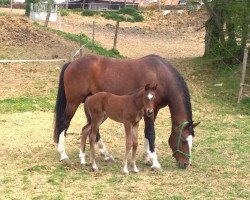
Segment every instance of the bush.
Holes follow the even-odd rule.
[[[109,12],[104,12],[102,15],[103,17],[107,19],[111,19],[117,21],[126,21],[126,18],[124,16],[120,15],[119,14],[117,11],[111,11]]]
[[[81,14],[83,16],[93,16],[97,14],[98,14],[98,12],[93,10],[90,10],[86,9],[88,10],[83,10]]]
[[[63,16],[68,16],[69,14],[68,10],[66,9],[60,9],[60,15]]]
[[[134,8],[129,7],[125,7],[121,9],[120,8],[119,13],[123,14],[127,14],[133,16],[138,15],[138,11]]]
[[[130,7],[127,7],[123,8],[118,11],[108,11],[103,13],[102,16],[107,19],[111,19],[117,21],[122,21],[135,22],[139,22],[144,20],[143,16],[135,9]],[[128,16],[123,16],[126,15]]]
[[[28,16],[29,16],[30,12],[30,4],[33,3],[37,3],[40,1],[38,0],[25,0],[25,15]]]
[[[0,0],[0,6],[10,5],[10,0]]]

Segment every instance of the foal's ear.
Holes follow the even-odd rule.
[[[146,84],[145,89],[145,91],[147,91],[151,88],[150,85],[151,84]]]
[[[190,125],[194,128],[193,129],[201,123],[199,122],[195,122],[197,123],[192,123],[192,125]]]
[[[152,86],[152,90],[156,90],[158,85],[156,84],[153,88]]]

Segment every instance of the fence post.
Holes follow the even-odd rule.
[[[247,64],[248,50],[249,49],[245,48],[244,53],[243,63],[242,72],[240,84],[240,88],[238,98],[238,104],[242,98],[243,91],[245,83],[246,70]]]
[[[92,53],[94,51],[94,47],[95,35],[95,21],[93,21],[93,25],[92,34]]]
[[[82,57],[82,33],[80,33],[80,57]]]
[[[117,50],[116,49],[117,40],[119,25],[119,21],[116,21],[115,35],[114,38],[113,49]]]

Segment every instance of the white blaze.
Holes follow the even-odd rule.
[[[146,96],[150,99],[154,98],[152,97],[154,96],[150,93]]]
[[[191,151],[192,147],[193,137],[192,135],[189,135],[186,140],[187,140],[189,148],[189,154],[191,157]],[[191,160],[190,158],[190,162],[191,164]]]

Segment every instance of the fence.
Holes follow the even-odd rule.
[[[48,7],[48,3],[43,3],[39,2],[41,3],[34,3],[36,4],[31,3],[30,8],[30,17],[31,19],[36,21],[39,20],[46,20]],[[54,22],[58,21],[57,20],[58,13],[57,8],[58,8],[57,4],[53,4],[51,8],[51,12],[50,16],[49,21]]]
[[[138,8],[138,4],[136,3],[126,3],[126,4],[123,2],[106,2],[98,3],[90,2],[92,3],[78,2],[67,2],[63,3],[60,3],[56,5],[60,8],[72,9],[77,8],[85,9],[100,10],[120,10],[121,8],[128,7],[132,7],[137,9]]]

